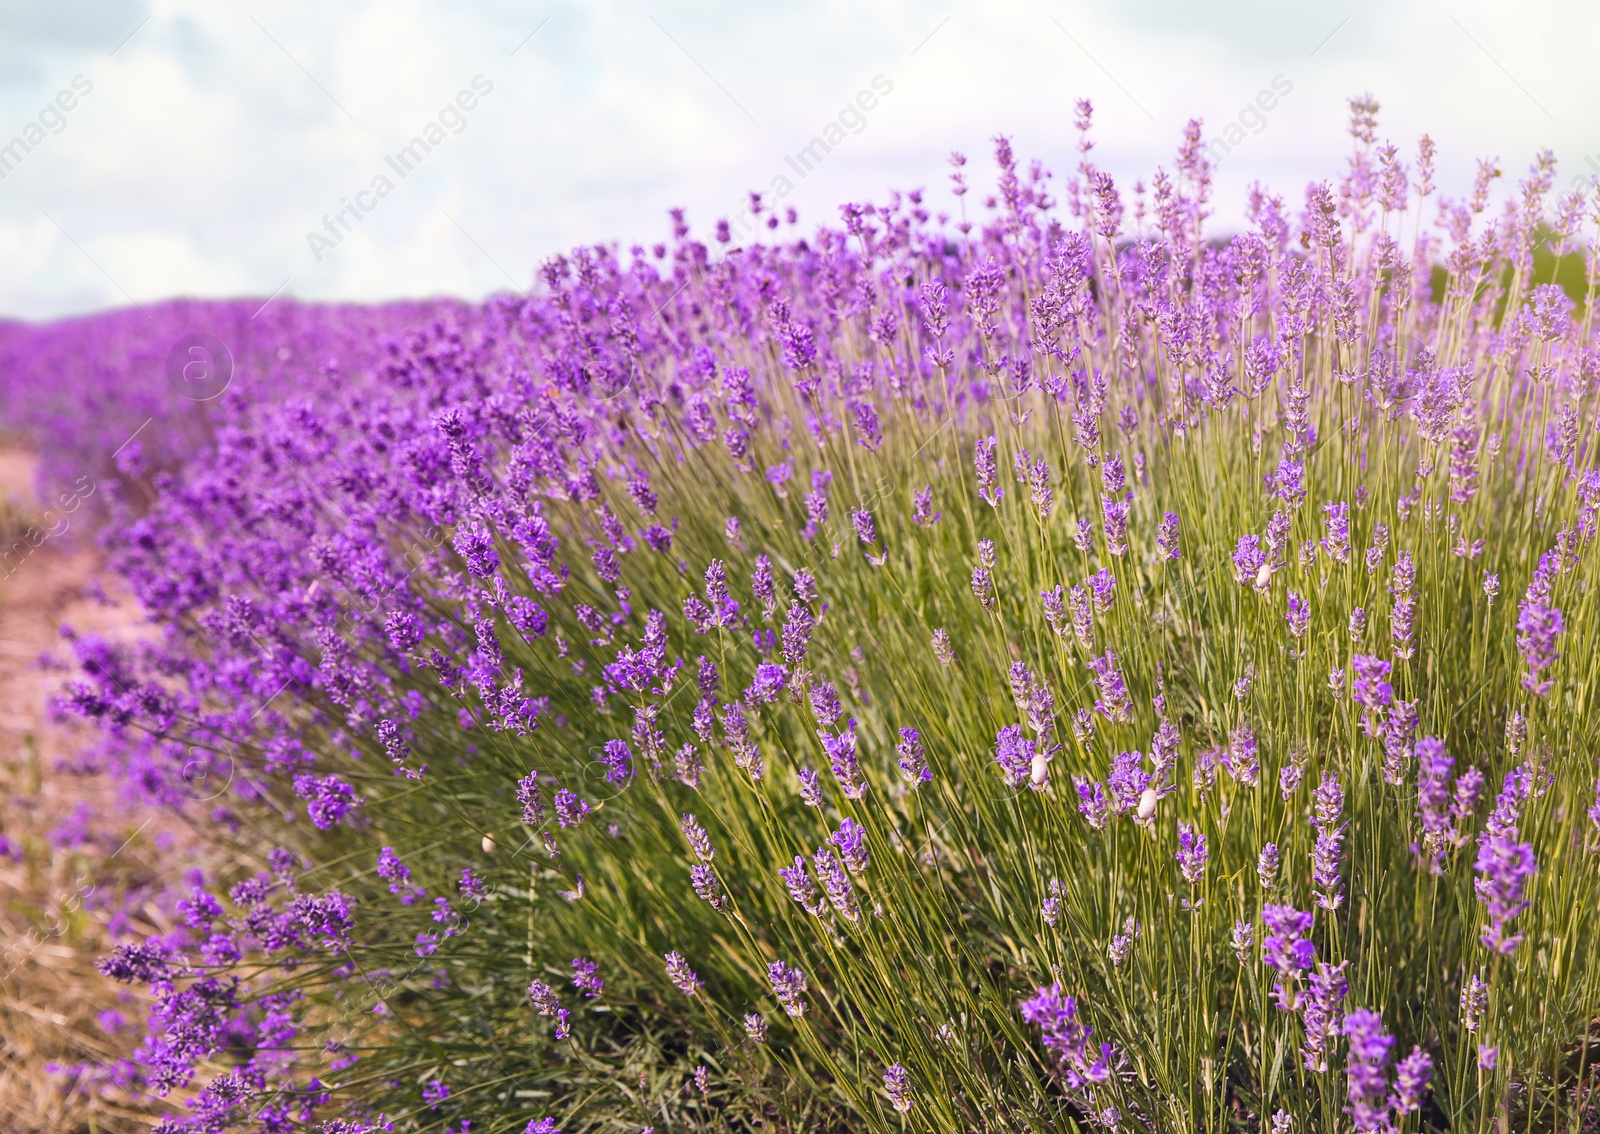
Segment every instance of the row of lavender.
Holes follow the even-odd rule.
[[[1003,139],[986,223],[969,223],[964,160],[955,160],[956,217],[932,217],[920,193],[842,209],[843,227],[789,245],[707,248],[678,219],[670,246],[579,250],[544,267],[536,293],[450,320],[378,364],[270,405],[224,394],[209,410],[214,447],[115,529],[112,558],[164,635],[138,651],[78,642],[86,673],[68,708],[101,721],[129,778],[206,818],[248,865],[187,897],[181,930],[118,950],[105,969],[154,996],[138,1080],[186,1102],[173,1128],[535,1130],[786,1122],[807,1129],[1203,1128],[1578,1127],[1596,1108],[1588,1029],[1600,1009],[1595,736],[1592,544],[1600,491],[1593,455],[1600,380],[1591,306],[1533,275],[1534,250],[1570,251],[1586,218],[1581,194],[1549,201],[1554,165],[1542,156],[1501,214],[1489,213],[1490,164],[1467,201],[1433,202],[1431,142],[1409,166],[1357,102],[1349,170],[1294,209],[1254,192],[1245,234],[1206,241],[1210,173],[1192,125],[1172,169],[1125,193],[1092,162],[1086,105],[1063,210],[1042,167],[1021,171]]]
[[[403,302],[376,307],[302,304],[286,297],[265,302],[179,300],[37,325],[0,321],[0,428],[7,444],[29,447],[39,454],[37,510],[57,508],[73,489],[89,500],[103,488],[122,497],[125,506],[142,510],[154,493],[153,478],[179,470],[208,451],[214,442],[208,406],[225,394],[259,409],[320,384],[337,384],[367,373],[403,347],[405,337],[445,319],[471,318],[472,308],[454,300]],[[97,521],[105,515],[102,495],[89,511]]]

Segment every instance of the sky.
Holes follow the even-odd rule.
[[[1127,184],[1171,162],[1186,120],[1203,118],[1206,138],[1243,136],[1218,162],[1216,230],[1236,229],[1248,185],[1259,180],[1299,204],[1307,181],[1337,177],[1349,148],[1346,99],[1368,91],[1382,103],[1378,129],[1411,156],[1423,131],[1438,143],[1441,192],[1464,194],[1479,157],[1499,157],[1508,191],[1542,147],[1557,154],[1559,185],[1600,172],[1600,4],[1567,2],[1159,0],[1083,3],[1060,0],[820,0],[746,3],[345,0],[339,4],[216,0],[0,0],[0,316],[39,320],[180,296],[369,301],[448,294],[470,298],[530,286],[539,262],[581,243],[651,244],[669,236],[668,208],[681,205],[703,238],[759,189],[797,209],[801,227],[838,221],[838,204],[922,186],[934,211],[951,209],[947,157],[958,149],[978,190],[992,186],[994,134],[1061,176],[1075,163],[1074,100],[1094,101],[1097,162]],[[832,123],[837,146],[791,164]],[[1276,84],[1269,112],[1248,109]]]

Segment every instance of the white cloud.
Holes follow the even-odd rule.
[[[1096,102],[1096,159],[1128,183],[1170,159],[1184,120],[1201,114],[1216,131],[1278,74],[1295,88],[1220,166],[1218,224],[1235,217],[1247,183],[1260,178],[1297,202],[1307,179],[1335,176],[1342,163],[1346,96],[1370,89],[1385,104],[1380,127],[1409,153],[1424,129],[1440,143],[1442,188],[1459,192],[1479,155],[1500,155],[1512,183],[1540,146],[1556,149],[1565,182],[1600,157],[1600,79],[1586,55],[1600,38],[1600,9],[1548,0],[1510,10],[1481,0],[1449,7],[1409,0],[1315,9],[1244,0],[1197,6],[1185,0],[846,3],[842,0],[717,7],[693,3],[491,4],[466,14],[437,0],[251,6],[205,0],[81,3],[51,21],[0,6],[0,145],[80,72],[96,86],[51,136],[0,182],[0,312],[38,318],[110,305],[175,295],[267,295],[289,278],[288,292],[305,298],[370,299],[451,292],[475,297],[531,280],[537,262],[578,242],[660,240],[669,206],[684,205],[700,233],[767,182],[875,74],[892,78],[894,89],[792,195],[806,224],[834,218],[838,202],[926,185],[935,208],[948,207],[946,154],[961,148],[980,191],[990,178],[990,137],[1010,132],[1018,153],[1064,173],[1073,162],[1073,100],[1086,94]],[[306,238],[477,74],[494,82],[493,93],[320,264]]]

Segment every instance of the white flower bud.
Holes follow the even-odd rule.
[[[1153,788],[1146,788],[1141,795],[1136,813],[1136,817],[1139,822],[1148,822],[1155,812],[1159,797],[1157,791]]]

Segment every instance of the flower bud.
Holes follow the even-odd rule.
[[[1155,812],[1159,797],[1157,791],[1153,788],[1145,788],[1140,797],[1136,814],[1136,818],[1140,823],[1148,822]]]

